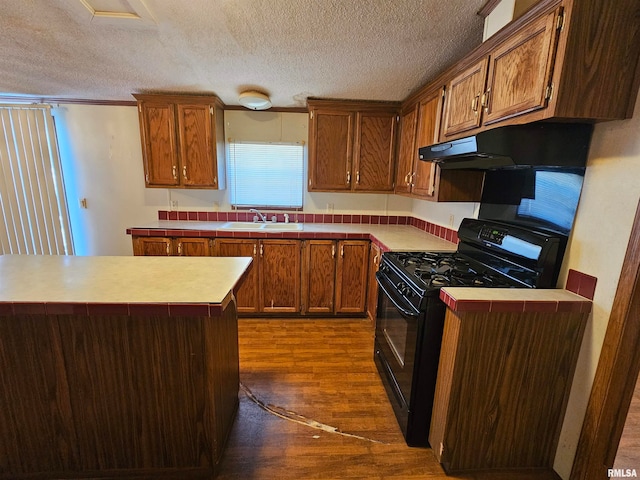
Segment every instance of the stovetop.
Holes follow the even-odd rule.
[[[502,270],[483,264],[464,254],[457,252],[388,252],[383,255],[382,271],[389,275],[391,270],[397,277],[395,284],[401,282],[410,286],[420,294],[424,295],[428,292],[449,286],[482,287],[530,287],[531,285],[516,278],[534,277],[537,273],[515,265],[511,265],[507,262],[502,264]],[[504,273],[509,272],[513,277]]]

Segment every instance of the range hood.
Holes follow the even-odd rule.
[[[506,126],[483,131],[475,135],[434,145],[419,148],[419,158],[424,161],[433,161],[440,165],[441,169],[471,169],[486,170],[508,168],[539,167],[584,167],[586,163],[593,126],[589,124],[563,123],[540,123]]]

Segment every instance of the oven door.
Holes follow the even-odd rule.
[[[401,428],[406,437],[407,431],[407,421],[411,396],[417,344],[422,329],[423,317],[418,310],[399,295],[394,286],[383,273],[378,272],[376,276],[379,286],[378,305],[376,323],[375,360],[382,380],[384,384]]]

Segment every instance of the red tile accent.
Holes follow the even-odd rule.
[[[387,217],[388,221],[388,224],[393,225],[397,225],[398,223],[398,216],[389,216]]]
[[[182,221],[184,221],[188,220],[188,217],[187,212],[181,211],[182,212],[178,212],[178,219]]]
[[[387,225],[389,222],[389,217],[387,216],[380,216],[380,221],[378,222],[382,225]]]
[[[371,215],[361,215],[361,223],[364,224],[370,224],[371,222]]]
[[[218,212],[208,212],[207,215],[207,221],[217,221],[218,219]]]
[[[343,215],[342,218],[342,223],[346,224],[350,224],[353,223],[352,220],[352,215]]]
[[[188,220],[193,221],[197,220],[198,218],[198,213],[196,212],[187,212],[188,216]]]
[[[169,216],[169,212],[165,211],[160,211],[159,210],[158,215],[159,220],[168,220]]]
[[[586,302],[574,301],[562,301],[558,302],[557,311],[560,312],[569,312],[580,313],[583,307],[582,304]]]
[[[371,223],[372,224],[380,224],[380,216],[378,215],[373,215],[370,217]]]
[[[129,304],[129,312],[131,316],[169,316],[169,305],[167,304],[150,303],[144,304],[137,304]]]
[[[120,303],[113,304],[95,303],[89,303],[87,306],[89,316],[90,315],[128,315],[128,305]]]
[[[83,303],[48,303],[45,305],[46,313],[49,315],[88,315],[88,311],[87,304]]]
[[[558,302],[554,301],[526,301],[524,310],[525,312],[540,313],[549,313],[556,312],[558,308]]]
[[[198,216],[197,217],[198,221],[208,221],[208,212],[198,212]]]
[[[46,312],[45,303],[19,302],[13,302],[13,310],[14,314],[36,315],[45,314]]]
[[[229,221],[229,217],[228,212],[217,212],[217,221],[225,221],[223,222]]]
[[[168,212],[168,220],[178,220],[178,212],[176,211],[170,211],[172,212]]]
[[[500,312],[504,313],[511,312],[524,312],[525,302],[523,301],[492,301],[490,309],[491,312]]]
[[[170,316],[209,316],[209,304],[172,304],[168,304]]]
[[[457,300],[454,307],[452,307],[455,311],[462,312],[489,312],[491,307],[491,302],[483,300]]]
[[[12,315],[13,313],[13,304],[10,302],[0,302],[0,315]]]
[[[566,289],[591,300],[594,299],[597,281],[597,277],[592,276],[572,269],[569,269],[566,287]]]

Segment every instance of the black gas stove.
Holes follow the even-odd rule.
[[[542,288],[552,288],[557,280],[566,239],[563,235],[487,220],[464,219],[458,231],[459,244],[456,252],[388,252],[383,255],[376,277],[379,285],[378,310],[376,322],[375,361],[408,445],[426,447],[446,308],[438,297],[441,287]]]

